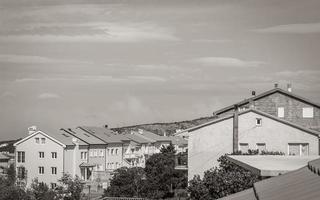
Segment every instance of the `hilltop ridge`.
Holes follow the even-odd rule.
[[[209,116],[207,117],[203,117],[191,120],[187,120],[175,122],[163,122],[151,123],[134,125],[126,126],[123,127],[111,128],[112,130],[117,132],[121,134],[126,133],[128,133],[132,130],[142,129],[155,133],[159,135],[164,135],[164,133],[168,136],[172,136],[178,129],[182,130],[195,126],[205,123],[214,119],[216,118],[213,116]]]

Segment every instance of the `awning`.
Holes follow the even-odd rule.
[[[95,167],[96,165],[97,164],[88,163],[84,163],[84,162],[80,164],[79,167]]]

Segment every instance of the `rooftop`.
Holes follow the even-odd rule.
[[[320,196],[320,158],[312,161],[308,162],[308,165],[296,170],[287,173],[283,175],[267,179],[254,183],[253,188],[222,198],[224,200],[240,200],[244,199],[265,200],[293,199],[298,200],[318,200]]]
[[[258,175],[263,176],[277,176],[281,174],[285,174],[285,173],[296,170],[305,166],[309,163],[308,162],[316,159],[320,157],[320,156],[286,156],[264,155],[234,155],[232,156],[228,156],[227,159],[232,162]]]

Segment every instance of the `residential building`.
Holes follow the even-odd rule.
[[[279,118],[311,129],[320,131],[320,105],[306,98],[293,93],[292,89],[291,84],[287,84],[287,90],[280,89],[276,83],[274,89],[267,91],[257,95],[255,91],[252,91],[252,96],[244,100],[223,108],[212,113],[218,118],[234,113],[235,109],[234,105],[238,105],[237,106],[238,111],[242,111],[248,109],[253,108],[269,114]]]
[[[248,189],[225,197],[220,200],[278,200],[282,199],[309,200],[318,200],[320,196],[320,192],[319,188],[320,182],[320,159],[315,159],[317,160],[310,161],[307,166],[301,168],[291,172],[275,177],[267,179],[254,183],[253,188]]]
[[[192,179],[195,174],[203,175],[204,171],[218,165],[217,159],[224,154],[240,151],[245,152],[249,149],[258,149],[261,151],[279,151],[285,153],[285,155],[301,156],[314,155],[319,155],[319,132],[293,123],[255,109],[248,109],[239,113],[237,111],[231,115],[219,118],[210,122],[188,129],[189,134],[188,147],[188,178]]]
[[[81,151],[88,152],[87,144],[78,140],[70,134],[66,133],[61,134],[57,133],[50,133],[39,130],[34,126],[28,129],[29,135],[15,143],[15,165],[17,173],[17,183],[23,185],[30,186],[33,180],[37,178],[41,182],[47,183],[49,186],[54,187],[56,186],[63,173],[68,173],[74,176],[76,175],[80,175],[80,159]]]
[[[106,156],[107,158],[106,152],[107,144],[102,140],[94,136],[80,128],[72,129],[68,128],[70,129],[60,129],[63,131],[84,142],[88,144],[88,152],[86,155],[80,155],[80,157],[82,156],[82,159],[86,159],[86,161],[83,161],[80,166],[81,174],[81,179],[85,181],[90,182],[95,181],[98,177],[100,182],[101,181],[108,180],[108,179],[105,173],[106,169]],[[90,174],[88,176],[88,170]]]

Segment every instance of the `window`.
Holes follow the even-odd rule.
[[[17,177],[20,179],[24,179],[26,178],[25,174],[26,175],[25,171],[26,173],[25,167],[17,167]]]
[[[304,108],[303,109],[303,118],[313,118],[314,117],[313,108],[314,107],[306,107]]]
[[[309,155],[309,144],[307,143],[290,143],[288,147],[288,153],[289,155],[298,156],[305,156]]]
[[[94,156],[97,157],[98,155],[98,151],[96,150],[94,150]]]
[[[39,168],[38,166],[39,174],[44,174],[44,168],[45,167],[41,166]]]
[[[262,118],[256,118],[256,126],[262,126]]]
[[[279,118],[283,118],[284,116],[284,107],[278,107],[278,116]]]
[[[52,174],[57,174],[57,167],[51,167],[51,170]]]
[[[41,138],[41,144],[45,144],[46,138]]]
[[[56,159],[57,157],[57,152],[51,152],[52,156],[52,158]]]
[[[35,138],[35,141],[38,145],[40,142],[39,138]]]
[[[44,158],[44,152],[39,152],[39,158]]]
[[[102,157],[104,156],[104,154],[103,150],[99,150],[99,156]]]
[[[258,143],[256,144],[257,146],[258,151],[259,149],[259,153],[263,152],[261,151],[266,151],[266,144],[264,143]]]
[[[23,151],[18,151],[18,160],[17,158],[18,163],[24,163],[25,161],[25,152]]]
[[[81,152],[81,159],[83,160],[87,160],[87,152]]]
[[[115,154],[118,155],[118,149],[115,149]]]
[[[107,154],[110,155],[110,149],[107,149]]]
[[[114,149],[111,149],[111,155],[114,155]]]
[[[247,153],[249,149],[249,147],[248,143],[240,143],[240,151],[243,153]]]
[[[51,183],[51,189],[55,189],[57,186],[57,184],[55,183]]]

